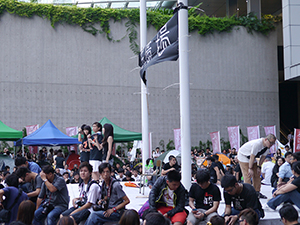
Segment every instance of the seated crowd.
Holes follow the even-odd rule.
[[[131,224],[136,225],[140,224],[140,217],[145,225],[168,224],[182,225],[209,224],[215,225],[224,224],[232,225],[236,223],[257,225],[260,219],[264,217],[264,211],[259,199],[259,195],[252,185],[241,182],[241,172],[235,150],[228,154],[231,161],[230,165],[224,165],[219,162],[219,155],[211,155],[209,149],[205,152],[192,151],[192,155],[205,156],[208,165],[198,168],[192,163],[192,184],[188,192],[181,183],[181,175],[180,168],[174,156],[169,156],[169,162],[162,166],[161,171],[153,165],[154,159],[148,159],[146,163],[147,184],[151,189],[148,201],[144,204],[148,206],[139,211],[125,209],[130,200],[122,188],[121,182],[141,182],[142,168],[137,161],[122,166],[117,162],[114,168],[110,162],[104,162],[99,165],[98,170],[101,180],[92,179],[96,169],[88,162],[82,162],[79,166],[75,165],[73,169],[69,170],[64,161],[59,159],[52,162],[59,162],[61,168],[54,169],[51,163],[45,163],[42,168],[36,163],[24,157],[16,157],[15,162],[17,169],[13,174],[5,173],[3,187],[0,191],[0,207],[11,210],[10,217],[0,222],[7,224],[40,225],[46,221],[48,225],[65,224],[104,224],[108,222],[123,225]],[[264,170],[262,179],[270,181],[270,185],[275,187],[273,197],[267,204],[268,208],[274,209],[283,202],[291,202],[300,208],[300,167],[299,154],[287,152],[284,158],[280,155],[276,156],[276,164],[272,165],[271,173]],[[73,199],[69,199],[67,184],[79,184],[79,195]],[[280,209],[280,216],[283,222],[296,219],[286,213],[285,207],[291,210],[292,205],[286,205]],[[225,210],[222,215],[218,215],[218,209],[223,195],[225,203]],[[46,154],[41,159],[47,158],[51,162],[51,158]],[[222,195],[218,185],[222,185],[223,191]],[[152,154],[158,156],[159,149]],[[59,150],[57,156],[63,158]],[[272,175],[267,178],[267,172]],[[71,200],[72,207],[68,208]],[[186,210],[188,205],[191,210]],[[271,160],[266,159],[266,163]]]

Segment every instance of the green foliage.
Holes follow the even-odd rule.
[[[199,141],[199,149],[204,149],[204,151],[207,147],[208,148],[212,149],[212,142],[208,140],[205,142]]]
[[[240,130],[241,140],[241,144],[240,142],[241,146],[245,143],[248,142],[248,138],[244,135],[243,134],[241,128]]]
[[[31,0],[31,3],[20,2],[13,0],[0,0],[0,16],[5,12],[31,18],[35,15],[50,21],[52,27],[54,28],[57,23],[65,23],[73,25],[79,25],[84,30],[94,35],[99,34],[105,34],[108,40],[113,41],[121,41],[119,40],[114,40],[111,34],[110,23],[119,21],[126,19],[127,21],[125,25],[127,29],[127,32],[122,39],[128,34],[130,45],[130,49],[137,55],[139,51],[139,47],[136,41],[138,40],[136,28],[139,21],[139,9],[105,9],[97,7],[95,8],[79,8],[75,5],[65,5],[37,4],[35,0]],[[247,16],[224,18],[209,17],[198,13],[197,9],[199,5],[190,9],[189,10],[189,32],[198,31],[199,34],[204,35],[215,31],[222,32],[229,32],[236,26],[245,26],[250,34],[254,31],[260,32],[265,35],[275,29],[275,23],[280,21],[282,18],[269,15],[264,16],[260,21],[256,16],[250,14]],[[158,30],[172,17],[173,13],[171,9],[153,9],[147,11],[147,24],[153,26]],[[95,24],[100,25],[100,28],[96,27]]]
[[[166,149],[167,151],[172,150],[176,149],[175,148],[174,141],[170,139],[169,140],[169,141],[167,145],[166,144]]]

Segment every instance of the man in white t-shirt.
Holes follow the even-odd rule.
[[[80,174],[82,181],[79,185],[79,198],[74,198],[72,202],[73,203],[73,207],[72,207],[61,214],[61,217],[71,215],[69,216],[73,217],[78,225],[81,221],[85,221],[93,210],[92,206],[96,205],[99,197],[101,193],[100,187],[97,183],[96,181],[92,180],[92,173],[93,169],[91,165],[87,162],[82,162],[84,163],[81,163],[79,168]]]
[[[275,165],[272,161],[271,157],[267,156],[264,163],[263,163],[261,172],[264,179],[260,182],[263,184],[267,185],[271,185],[271,179],[273,171],[273,168]]]
[[[252,179],[254,188],[257,191],[260,198],[266,198],[266,196],[265,196],[260,193],[261,183],[260,177],[261,173],[261,166],[263,163],[266,157],[269,152],[269,148],[275,144],[276,139],[275,135],[271,134],[270,134],[266,136],[268,137],[253,140],[246,143],[239,149],[238,154],[238,158],[244,179],[245,184],[246,183],[251,184],[251,177]],[[256,158],[259,158],[259,163],[257,164]]]

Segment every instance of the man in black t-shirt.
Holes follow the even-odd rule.
[[[168,174],[167,173],[173,170],[180,171],[180,169],[177,163],[176,158],[172,155],[170,155],[169,158],[169,163],[166,163],[163,168],[161,173],[163,176]]]
[[[224,216],[225,222],[231,225],[235,224],[238,218],[238,214],[243,210],[247,208],[251,208],[258,214],[258,218],[264,217],[264,213],[256,192],[254,188],[251,184],[243,183],[238,183],[236,179],[233,175],[225,175],[222,179],[221,184],[224,189],[224,197],[226,206]],[[231,203],[233,203],[233,207],[231,207]]]
[[[211,217],[217,215],[217,212],[221,198],[221,194],[219,188],[214,184],[210,182],[210,172],[206,169],[202,169],[197,171],[196,177],[197,183],[193,183],[190,189],[189,194],[189,205],[192,209],[188,216],[187,221],[190,221],[193,225],[197,224],[201,221],[205,221],[205,223],[209,222]]]

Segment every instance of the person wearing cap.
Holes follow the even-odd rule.
[[[269,149],[275,144],[276,138],[274,134],[268,134],[265,138],[261,138],[250,141],[241,146],[238,152],[238,158],[244,179],[244,183],[251,184],[251,179],[255,189],[257,193],[260,198],[268,198],[260,193],[261,183],[260,174],[261,176],[261,167],[266,157],[269,153]],[[259,162],[257,164],[256,158],[259,158]]]

